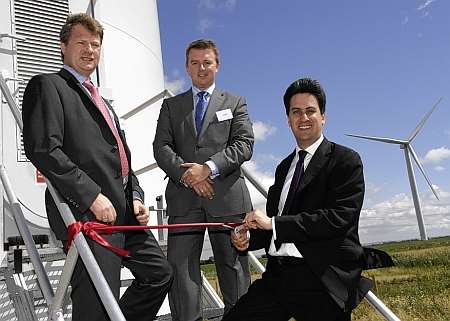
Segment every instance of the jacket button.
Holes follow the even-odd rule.
[[[112,153],[114,153],[118,151],[118,146],[116,145],[114,145],[111,150]]]

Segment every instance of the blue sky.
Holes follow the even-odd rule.
[[[428,233],[432,236],[450,234],[450,24],[450,2],[443,0],[316,1],[164,0],[158,2],[162,50],[167,88],[177,93],[190,88],[190,80],[185,71],[184,49],[190,41],[200,38],[211,38],[220,46],[221,66],[216,82],[218,87],[246,97],[249,111],[257,137],[253,159],[247,166],[253,170],[265,185],[270,185],[274,170],[278,162],[294,149],[294,140],[287,126],[282,100],[285,89],[295,79],[306,76],[320,80],[327,92],[327,105],[325,134],[328,139],[351,147],[360,153],[365,167],[366,195],[361,220],[360,236],[363,242],[371,242],[418,237],[418,230],[414,212],[403,153],[398,146],[360,140],[345,136],[350,133],[406,139],[420,120],[442,95],[443,100],[414,141],[413,145],[433,183],[440,192],[441,201],[434,200],[424,179],[416,167],[416,176]],[[259,196],[255,194],[255,200],[259,203]]]

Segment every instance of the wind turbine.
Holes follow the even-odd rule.
[[[400,145],[400,149],[403,149],[405,157],[408,175],[416,214],[420,233],[421,240],[427,240],[428,238],[424,223],[416,182],[411,157],[411,155],[422,173],[434,195],[439,200],[438,192],[435,190],[426,174],[424,169],[420,162],[418,157],[413,148],[411,142],[417,135],[425,123],[442,99],[442,96],[433,106],[431,110],[422,118],[407,140],[402,140],[390,138],[347,134],[347,136],[355,137],[364,139],[377,141],[387,143]]]

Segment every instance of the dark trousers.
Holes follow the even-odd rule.
[[[332,299],[326,291],[320,281],[312,272],[306,263],[300,261],[295,263],[291,262],[281,263],[277,260],[269,258],[266,271],[261,278],[253,282],[248,291],[221,321],[286,321],[293,317],[299,321],[351,321],[350,313],[344,313]]]
[[[169,230],[168,241],[168,259],[174,271],[174,280],[172,288],[169,294],[169,302],[173,321],[198,321],[203,320],[201,307],[202,301],[202,282],[200,270],[200,262],[205,232],[205,228],[191,228],[187,229],[177,229]],[[247,254],[238,252],[232,245],[230,239],[230,230],[223,228],[209,228],[208,232],[213,251],[215,264],[226,313],[247,290],[250,283],[250,275]],[[240,222],[246,214],[228,217],[212,217],[206,214],[202,209],[188,211],[188,215],[180,217],[174,216],[169,217],[169,224],[186,223],[215,222]]]
[[[130,257],[122,258],[88,238],[86,238],[96,259],[113,293],[117,300],[127,321],[147,321],[154,320],[159,309],[172,283],[173,272],[158,244],[151,232],[143,231],[134,232],[118,233],[109,236],[105,236],[112,245],[121,246],[130,251]],[[105,321],[110,320],[97,293],[80,257],[74,271],[71,282],[72,288],[72,321]],[[135,279],[119,301],[120,285],[120,274],[121,264],[130,269]]]

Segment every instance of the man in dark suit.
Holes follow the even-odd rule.
[[[219,68],[219,54],[216,46],[212,41],[200,39],[191,43],[186,50],[186,69],[192,80],[192,88],[177,96],[164,100],[160,113],[153,147],[155,158],[160,168],[165,171],[169,179],[166,190],[167,213],[169,217],[169,223],[225,222],[242,221],[246,213],[252,209],[251,200],[240,167],[244,161],[249,160],[252,154],[254,137],[244,98],[230,94],[215,87],[215,75]],[[170,231],[168,237],[168,259],[174,269],[174,282],[169,298],[173,320],[182,321],[193,321],[202,320],[201,311],[201,291],[200,260],[205,232],[204,228]],[[225,313],[232,307],[240,296],[247,290],[250,281],[247,255],[239,252],[230,244],[230,231],[211,227],[208,231],[225,306]]]
[[[284,101],[289,125],[297,142],[296,150],[282,161],[276,169],[274,185],[269,188],[266,213],[256,210],[248,213],[245,220],[251,236],[245,231],[231,234],[233,242],[239,250],[252,250],[264,248],[268,255],[267,268],[261,279],[254,282],[247,292],[223,320],[267,321],[288,320],[292,317],[302,321],[350,321],[350,313],[370,288],[370,281],[361,277],[361,271],[365,264],[365,256],[358,237],[358,223],[364,195],[363,167],[359,156],[355,151],[327,140],[323,135],[322,130],[325,123],[325,94],[318,81],[306,78],[293,82],[285,92]]]
[[[38,75],[31,79],[25,91],[23,101],[24,144],[27,157],[50,181],[65,199],[77,221],[95,221],[118,225],[146,225],[149,218],[148,208],[143,205],[144,193],[130,167],[130,153],[116,115],[111,107],[101,97],[90,79],[99,62],[103,33],[103,28],[98,22],[86,14],[76,14],[68,17],[60,32],[61,48],[64,66],[58,73]],[[88,242],[99,265],[115,296],[119,301],[120,279],[121,264],[131,269],[135,279],[119,302],[126,320],[153,320],[157,313],[172,283],[172,270],[151,232],[118,232],[105,237],[113,245],[130,250],[130,256],[122,258],[88,238]],[[78,259],[72,278],[72,320],[80,321],[93,320],[97,321],[109,319],[81,259]],[[48,191],[46,191],[46,207],[50,226],[60,240],[67,240],[67,230]]]

